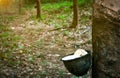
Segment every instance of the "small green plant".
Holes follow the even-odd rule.
[[[47,66],[48,64],[49,63],[45,60],[41,60],[43,61],[39,63],[43,65],[43,66]]]
[[[54,27],[56,28],[60,28],[62,26],[57,23],[55,23]]]
[[[44,43],[44,41],[45,40],[41,39],[37,41],[36,44],[37,47],[41,47]]]
[[[36,57],[38,58],[45,59],[45,55],[41,53],[39,54],[37,54]]]
[[[64,71],[61,69],[60,68],[57,72],[57,73],[59,77],[63,77],[65,72],[66,71]]]
[[[58,37],[56,37],[56,42],[60,43],[61,41],[62,43],[62,39]]]
[[[33,62],[35,59],[36,58],[32,55],[28,57],[28,61],[31,62]]]
[[[41,78],[40,74],[37,74],[35,78]]]
[[[67,36],[69,35],[70,31],[66,30],[65,30],[63,34]]]
[[[42,76],[46,76],[48,73],[47,72],[43,70],[41,73]]]
[[[28,18],[32,20],[36,20],[36,15],[32,15]]]
[[[18,49],[23,49],[24,47],[24,45],[20,44],[22,45],[18,45]]]
[[[64,14],[62,15],[58,15],[57,18],[61,20],[65,20],[66,19],[66,15]]]
[[[36,77],[34,78],[43,78],[47,76],[49,74],[44,70],[40,71],[42,72],[37,73]]]
[[[20,61],[12,61],[12,60],[8,62],[9,66],[11,66],[11,67],[20,65]]]
[[[41,17],[42,20],[45,20],[46,16],[47,15],[42,14]]]

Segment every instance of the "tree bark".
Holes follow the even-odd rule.
[[[93,68],[92,75],[93,73],[93,78],[120,78],[120,1],[118,0],[96,0],[94,1],[93,20],[92,34],[93,54]]]
[[[72,28],[76,28],[78,24],[78,0],[73,0],[73,21],[71,26],[69,27]]]
[[[40,0],[36,0],[36,5],[37,3],[36,7],[37,5],[37,18],[41,18],[41,1]]]

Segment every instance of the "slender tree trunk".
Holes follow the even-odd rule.
[[[69,27],[72,28],[76,28],[78,24],[78,0],[73,0],[73,21],[71,26]]]
[[[19,0],[19,14],[21,14],[22,2],[22,0]]]
[[[93,24],[92,35],[93,41],[92,39],[93,43],[93,70],[92,75],[93,73],[93,78],[120,78],[120,0],[95,0],[94,3],[93,20]]]
[[[25,0],[25,3],[28,4],[29,2],[29,0]]]
[[[37,6],[37,18],[41,18],[41,1],[40,0],[36,0]]]

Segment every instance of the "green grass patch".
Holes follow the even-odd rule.
[[[68,11],[68,10],[72,5],[73,7],[73,1],[60,1],[62,2],[54,3],[47,3],[42,5],[42,10],[53,11],[58,10],[62,8],[66,8],[64,9]],[[83,5],[87,5],[92,3],[92,0],[78,0],[78,5],[81,7],[83,7]]]
[[[59,10],[61,8],[69,7],[72,6],[72,2],[64,1],[65,2],[53,3],[47,3],[42,5],[42,10],[52,11]]]

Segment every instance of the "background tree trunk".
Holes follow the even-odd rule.
[[[94,3],[93,20],[93,24],[92,35],[93,41],[92,39],[93,43],[93,70],[92,75],[93,73],[93,78],[120,78],[120,0],[95,0]]]
[[[22,0],[19,0],[19,14],[21,14],[22,2]]]
[[[78,24],[78,0],[73,0],[73,21],[71,26],[69,27],[72,28],[76,28],[76,27]]]
[[[28,4],[29,4],[29,0],[25,0],[25,3]]]
[[[36,0],[37,6],[36,4],[37,8],[37,18],[41,18],[41,1],[40,0]]]

